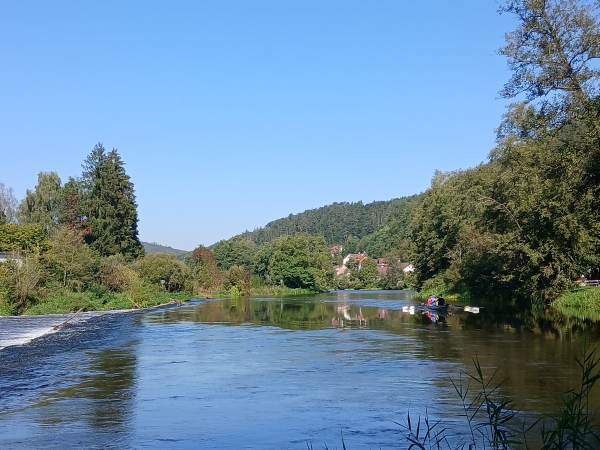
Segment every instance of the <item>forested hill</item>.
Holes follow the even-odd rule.
[[[183,258],[189,251],[176,249],[168,246],[163,246],[156,243],[152,243],[142,242],[144,249],[146,254],[163,253],[171,254],[175,254],[178,259],[183,260]]]
[[[291,214],[287,217],[270,222],[264,227],[256,229],[251,232],[242,233],[241,237],[248,239],[259,245],[272,240],[282,235],[291,235],[301,231],[314,235],[322,235],[329,245],[342,244],[351,236],[359,240],[373,233],[392,216],[401,216],[412,201],[420,196],[415,195],[384,201],[380,201],[364,204],[360,201],[356,203],[341,202],[310,210],[297,214]]]

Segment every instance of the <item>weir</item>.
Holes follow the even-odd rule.
[[[39,316],[0,316],[0,350],[12,345],[23,345],[35,339],[58,330],[66,321],[70,324],[84,322],[93,317],[101,316],[105,314],[124,312],[121,310],[117,311],[97,311],[63,314],[55,314]]]

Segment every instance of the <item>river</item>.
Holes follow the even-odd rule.
[[[406,309],[419,304],[410,291],[342,291],[313,296],[279,299],[243,299],[198,301],[187,306],[142,313],[93,316],[24,344],[0,349],[0,448],[231,449],[269,449],[342,448],[342,438],[349,449],[376,448],[408,448],[401,427],[409,410],[413,419],[426,412],[460,437],[466,434],[460,403],[452,384],[464,371],[474,373],[473,359],[477,357],[487,375],[498,368],[497,381],[505,380],[499,391],[513,399],[525,418],[556,412],[561,393],[576,383],[580,373],[574,359],[582,340],[598,343],[600,335],[597,322],[569,318],[547,311],[534,314],[509,305],[483,306],[477,315],[455,307],[446,318]],[[600,405],[600,395],[593,393],[592,405]]]

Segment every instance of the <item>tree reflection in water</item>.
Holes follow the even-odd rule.
[[[43,393],[43,399],[37,403],[36,408],[40,423],[48,425],[83,421],[92,427],[106,430],[116,434],[126,432],[133,413],[133,406],[135,394],[135,372],[136,360],[134,348],[130,346],[120,349],[109,349],[95,353],[89,353],[90,360],[76,367],[79,381],[65,387]]]

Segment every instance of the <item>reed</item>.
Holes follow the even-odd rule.
[[[532,442],[542,442],[541,450],[590,450],[600,448],[600,437],[598,433],[597,412],[590,406],[589,396],[596,383],[600,378],[600,357],[597,349],[584,342],[579,355],[575,359],[581,371],[581,378],[578,384],[564,393],[560,408],[555,415],[544,417],[529,423],[521,417],[520,410],[516,409],[512,400],[501,393],[501,387],[505,380],[497,381],[498,368],[489,376],[485,376],[480,363],[476,356],[473,360],[475,373],[461,373],[458,380],[450,379],[461,406],[464,425],[461,429],[444,427],[442,420],[432,418],[426,408],[424,416],[414,417],[409,410],[404,422],[395,422],[402,430],[408,449],[431,450],[499,450],[522,449],[530,450],[534,448]],[[347,448],[342,440],[343,448]],[[312,450],[312,444],[307,447]]]

